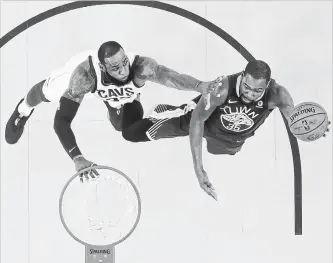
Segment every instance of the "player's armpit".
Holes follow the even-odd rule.
[[[148,80],[168,87],[177,89],[182,90],[196,91],[201,92],[199,85],[202,82],[191,76],[185,74],[181,74],[171,69],[170,69],[163,65],[158,64],[154,59],[147,57],[139,57],[137,61],[133,66],[135,71],[135,81],[138,85],[142,85]]]
[[[64,92],[63,97],[67,98],[74,101],[78,103],[81,103],[82,99],[83,99],[84,95],[90,92],[94,89],[95,84],[95,80],[93,76],[90,72],[89,62],[88,59],[87,60],[78,65],[73,72],[70,79],[69,86],[65,93]]]
[[[293,111],[294,107],[294,103],[292,98],[290,94],[286,88],[276,83],[275,82],[274,91],[271,97],[270,102],[275,106],[279,108],[285,118],[290,122],[290,113]]]

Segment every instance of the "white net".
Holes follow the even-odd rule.
[[[61,208],[63,222],[72,236],[86,244],[90,244],[98,246],[103,246],[113,244],[120,241],[128,235],[136,223],[139,216],[139,201],[138,196],[132,184],[122,175],[114,171],[107,169],[98,169],[99,176],[98,179],[87,181],[81,183],[78,177],[77,177],[69,183],[63,194]]]

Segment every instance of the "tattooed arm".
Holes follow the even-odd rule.
[[[139,57],[137,61],[133,66],[135,71],[134,80],[140,86],[144,84],[148,80],[168,87],[177,89],[182,90],[195,91],[203,93],[208,86],[208,84],[197,79],[191,76],[185,74],[181,74],[175,71],[157,63],[154,59],[147,57]]]
[[[70,79],[69,86],[65,93],[63,95],[60,100],[60,105],[56,113],[54,121],[54,129],[59,139],[67,153],[74,161],[77,158],[82,155],[77,145],[75,137],[73,132],[71,128],[71,124],[76,114],[85,94],[89,93],[94,88],[95,80],[93,76],[90,72],[89,64],[88,60],[86,60],[77,66],[77,67],[73,72]]]
[[[62,96],[77,103],[81,103],[85,94],[90,93],[93,89],[96,81],[92,72],[90,68],[89,60],[87,59],[81,63],[76,67],[71,76],[68,89],[66,91]]]

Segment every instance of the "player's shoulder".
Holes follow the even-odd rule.
[[[81,62],[77,65],[72,74],[71,78],[71,82],[81,83],[85,83],[87,85],[91,84],[91,85],[95,83],[96,73],[95,74],[95,69],[91,60],[93,58],[92,57],[88,55],[88,56],[81,60]]]
[[[272,106],[276,106],[282,103],[289,94],[288,90],[282,85],[278,83],[273,79],[271,79],[271,82],[268,91],[268,101]]]
[[[144,80],[146,80],[148,76],[153,75],[155,71],[156,71],[158,67],[158,63],[153,59],[149,57],[145,56],[140,56],[138,55],[134,61],[132,65],[132,69],[136,78]]]
[[[81,53],[82,55],[82,59],[80,63],[77,66],[75,70],[76,70],[78,74],[88,75],[92,78],[94,78],[96,74],[96,66],[98,70],[99,68],[98,59],[97,55],[97,51],[92,50],[90,51],[86,51]]]
[[[157,61],[153,58],[147,56],[141,55],[135,55],[133,59],[133,66],[137,67],[135,68],[140,68],[144,67],[153,68],[157,66],[159,66],[158,65]]]
[[[131,65],[132,64],[136,62],[136,60],[138,60],[140,56],[136,53],[132,52],[126,52],[126,55]]]

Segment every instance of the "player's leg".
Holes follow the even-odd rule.
[[[123,130],[122,134],[125,139],[132,142],[141,142],[157,140],[165,138],[172,138],[177,137],[188,136],[189,132],[189,124],[192,111],[196,105],[192,100],[190,103],[179,106],[175,106],[164,104],[160,104],[154,107],[148,117],[138,121]]]
[[[141,120],[142,120],[144,112],[141,102],[139,100],[135,100],[131,103],[128,103],[123,106],[123,113],[122,126],[122,130],[123,130],[135,123]]]
[[[108,103],[104,101],[105,104],[108,110],[108,118],[113,126],[117,131],[121,131],[136,122],[142,119],[143,115],[143,108],[140,101],[139,100],[135,100],[131,103],[127,103],[120,108],[119,109],[111,107]]]
[[[134,123],[122,131],[122,135],[125,140],[133,142],[143,142],[150,141],[146,133],[148,129],[154,125],[154,124],[150,119],[144,118]]]
[[[62,72],[59,70],[53,72],[49,78],[38,83],[32,87],[24,98],[22,98],[15,108],[12,114],[7,123],[5,132],[5,136],[7,143],[11,144],[15,144],[21,137],[23,133],[25,125],[28,120],[32,114],[35,108],[43,102],[59,102],[60,98],[68,87],[68,84],[71,73],[69,72]]]
[[[123,111],[123,107],[117,109],[112,107],[105,101],[104,100],[104,104],[106,105],[108,111],[107,114],[109,120],[115,129],[115,130],[120,131],[122,130],[122,121]]]
[[[25,124],[28,120],[32,114],[34,110],[34,108],[42,102],[46,102],[48,101],[45,97],[42,92],[42,88],[45,82],[45,79],[32,87],[24,98],[22,98],[16,106],[8,121],[6,125],[5,136],[7,143],[11,144],[15,144],[20,138],[23,132]]]
[[[20,102],[18,106],[18,111],[21,115],[25,116],[29,116],[32,112],[34,108],[43,102],[49,102],[46,98],[42,91],[43,87],[44,84],[46,80],[42,80],[42,81],[36,84],[31,88],[27,94]]]

